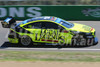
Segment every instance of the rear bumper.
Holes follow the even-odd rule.
[[[12,43],[16,43],[17,44],[19,40],[16,38],[8,38],[9,42]]]
[[[16,33],[14,32],[12,32],[8,34],[8,39],[10,43],[19,43],[19,40]]]

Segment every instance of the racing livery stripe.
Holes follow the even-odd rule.
[[[55,18],[54,20],[55,22],[57,18]]]
[[[51,20],[54,20],[54,17],[52,17]]]
[[[68,33],[68,31],[66,30],[64,30],[59,32]]]
[[[58,40],[48,40],[42,39],[42,41],[46,41],[53,42],[58,42]]]
[[[61,19],[57,18],[58,19],[54,22],[60,23]]]

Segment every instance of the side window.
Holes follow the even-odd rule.
[[[59,25],[58,28],[58,29],[63,30],[65,29],[63,27]]]
[[[36,23],[31,23],[27,25],[23,26],[26,28],[38,29],[42,28],[41,27],[41,22],[34,22]]]
[[[50,22],[43,22],[42,24],[42,28],[49,29],[58,29],[58,26],[60,25]]]

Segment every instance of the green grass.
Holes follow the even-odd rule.
[[[77,62],[75,61],[80,62],[100,62],[100,52],[51,52],[47,51],[49,52],[37,51],[0,51],[0,61],[65,61],[70,62],[71,61],[72,62],[74,61]]]

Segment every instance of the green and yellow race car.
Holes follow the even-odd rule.
[[[8,36],[9,41],[10,43],[14,43],[19,44],[19,43],[24,46],[28,46],[35,43],[48,43],[60,45],[74,45],[75,47],[75,45],[79,46],[77,45],[81,46],[88,45],[86,46],[95,45],[98,43],[98,40],[95,34],[96,34],[95,29],[89,26],[81,24],[68,22],[60,18],[49,16],[42,16],[44,17],[39,17],[28,19],[24,21],[17,23],[16,22],[14,18],[10,17],[6,18],[3,22],[1,22],[3,27],[6,28],[10,28],[10,32]]]

